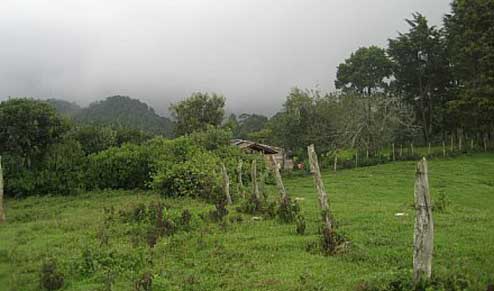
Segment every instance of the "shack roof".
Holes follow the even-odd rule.
[[[254,142],[254,141],[245,140],[241,139],[235,139],[231,141],[231,144],[237,146],[242,149],[248,149],[259,152],[263,152],[265,154],[276,154],[282,151],[282,149],[277,147],[272,146]]]

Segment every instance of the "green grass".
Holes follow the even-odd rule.
[[[192,231],[181,231],[171,237],[162,238],[152,250],[143,242],[137,245],[131,243],[132,233],[145,226],[115,220],[109,228],[109,245],[101,245],[97,235],[104,222],[103,208],[113,206],[116,210],[125,209],[140,202],[148,203],[160,199],[156,194],[136,191],[109,191],[88,193],[74,197],[33,197],[21,200],[6,200],[8,222],[0,226],[0,290],[39,290],[39,268],[46,257],[55,258],[60,271],[65,275],[65,290],[104,290],[104,281],[113,281],[113,290],[132,290],[134,282],[145,270],[154,274],[153,286],[157,290],[353,290],[359,282],[393,277],[395,272],[411,271],[414,212],[412,208],[415,162],[397,162],[378,166],[323,173],[339,232],[352,242],[345,253],[330,257],[306,251],[307,244],[318,240],[319,212],[316,194],[311,176],[286,178],[285,183],[291,197],[305,198],[300,202],[307,224],[306,235],[296,235],[294,224],[282,224],[276,220],[255,221],[245,214],[244,221],[223,226],[201,220],[198,215],[214,208],[204,202],[187,199],[161,199],[171,207],[171,215],[178,215],[185,207],[193,212]],[[429,162],[431,192],[434,200],[441,194],[445,194],[451,205],[442,212],[435,211],[435,246],[432,273],[455,273],[464,272],[484,286],[494,278],[494,154],[477,154],[448,160],[434,160]],[[396,212],[405,212],[407,216],[395,217]],[[86,268],[88,260],[94,265],[94,269]],[[230,215],[236,215],[232,208]]]

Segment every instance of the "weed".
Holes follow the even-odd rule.
[[[41,289],[46,290],[57,290],[61,289],[64,285],[64,275],[57,270],[57,266],[55,260],[50,259],[45,261],[42,266],[40,272],[40,285]]]

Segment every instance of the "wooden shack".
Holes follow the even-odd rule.
[[[281,169],[289,170],[293,169],[294,164],[291,158],[291,153],[283,149],[283,148],[259,143],[252,141],[240,139],[235,139],[231,141],[231,144],[238,147],[248,153],[255,154],[262,153],[266,161],[269,166],[273,166],[271,156],[273,156]]]

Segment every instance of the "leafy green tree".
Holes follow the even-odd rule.
[[[370,95],[378,90],[383,90],[386,86],[385,79],[390,77],[392,73],[392,63],[388,58],[384,49],[374,46],[360,48],[355,52],[351,54],[351,56],[338,66],[335,84],[337,89],[352,90],[362,94]]]
[[[394,63],[394,78],[393,87],[399,95],[403,96],[405,101],[414,107],[417,121],[422,128],[424,143],[428,143],[436,128],[444,130],[444,125],[446,118],[444,110],[448,97],[448,90],[450,81],[449,66],[443,32],[433,26],[429,26],[426,18],[417,12],[412,19],[405,20],[410,26],[409,32],[400,34],[396,39],[390,39],[388,53]]]
[[[46,102],[25,98],[14,98],[0,103],[0,153],[7,153],[11,156],[17,156],[21,165],[31,169],[33,163],[40,161],[47,148],[52,144],[56,143],[69,128],[69,124],[67,120],[58,115],[54,109]]]
[[[236,133],[236,137],[243,138],[243,139],[248,138],[249,133],[258,132],[264,128],[268,120],[269,119],[265,116],[257,114],[250,114],[244,113],[239,116],[238,123],[238,128]]]
[[[486,133],[494,128],[494,19],[494,0],[456,0],[451,5],[452,9],[451,14],[445,17],[445,23],[450,59],[457,87],[455,100],[449,101],[449,107],[460,120],[463,126],[478,133]]]
[[[189,134],[195,131],[203,131],[209,126],[221,126],[224,116],[225,97],[216,94],[200,93],[195,93],[186,99],[170,106],[170,110],[175,121],[175,131],[177,136]]]

